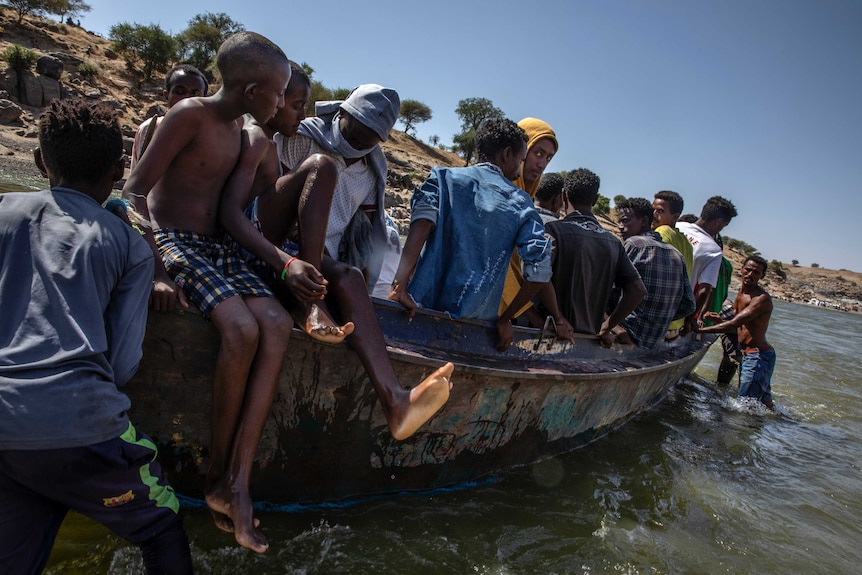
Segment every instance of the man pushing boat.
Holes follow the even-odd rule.
[[[774,406],[771,390],[771,377],[774,369],[776,356],[774,348],[767,342],[765,336],[773,307],[770,295],[758,283],[766,273],[768,265],[765,259],[759,256],[753,255],[746,258],[741,271],[742,284],[734,302],[735,315],[732,319],[697,329],[702,333],[720,333],[737,331],[739,344],[743,351],[743,358],[740,370],[740,380],[739,397],[752,397],[758,399],[771,410]],[[719,313],[707,312],[704,317],[713,321],[720,321]]]

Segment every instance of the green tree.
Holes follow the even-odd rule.
[[[610,199],[598,193],[598,198],[596,202],[593,207],[593,212],[599,214],[607,216],[610,212]]]
[[[310,95],[306,111],[309,116],[314,115],[315,105],[317,102],[322,101],[332,100],[332,90],[326,87],[322,82],[312,79],[310,75],[311,85]]]
[[[818,263],[812,263],[810,267],[814,268],[818,268],[820,267]]]
[[[626,200],[626,198],[624,195],[618,194],[613,197],[614,206],[620,205],[619,204]]]
[[[170,63],[176,59],[176,52],[177,44],[174,38],[155,24],[147,25],[121,23],[110,27],[109,32],[109,38],[113,44],[113,49],[124,58],[129,66],[133,68],[140,63],[142,67],[143,78],[145,82],[151,81],[153,71],[166,71]]]
[[[472,157],[475,152],[475,130],[468,130],[454,135],[452,149],[459,154],[465,159],[465,165],[469,165],[471,161]]]
[[[795,259],[794,258],[791,262],[794,267],[798,267],[799,265],[799,260]]]
[[[344,100],[348,97],[352,90],[348,88],[335,88],[331,90],[332,94],[332,100]]]
[[[50,3],[47,8],[47,12],[58,16],[60,22],[65,21],[67,17],[70,19],[75,16],[79,16],[92,10],[91,6],[82,0],[46,0]]]
[[[16,84],[17,96],[19,101],[23,100],[23,75],[32,68],[38,58],[38,54],[34,51],[16,44],[10,44],[0,55],[0,59],[6,61],[8,65],[16,74]]]
[[[229,36],[245,29],[243,25],[233,20],[225,13],[206,13],[195,15],[189,22],[187,28],[176,37],[178,58],[196,67],[207,75],[209,80],[213,81],[213,61],[222,42]]]
[[[469,165],[475,152],[475,133],[482,121],[489,118],[500,118],[504,117],[503,111],[494,106],[491,100],[484,98],[467,98],[459,101],[455,111],[461,121],[462,131],[453,137],[453,148],[457,150],[465,160],[465,165]]]
[[[334,101],[344,100],[349,94],[351,90],[347,88],[330,88],[325,86],[322,82],[313,79],[308,70],[313,72],[313,68],[304,63],[301,65],[311,81],[311,92],[306,110],[307,115],[311,116],[315,115],[315,106],[317,102]]]
[[[6,0],[4,3],[13,9],[18,15],[17,21],[18,25],[22,23],[25,16],[33,16],[43,14],[47,12],[52,1],[53,0]]]
[[[429,121],[432,117],[432,110],[426,105],[418,100],[406,99],[401,102],[399,119],[404,125],[404,132],[409,134],[412,129],[415,138],[415,124]]]

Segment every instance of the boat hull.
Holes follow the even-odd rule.
[[[405,491],[425,490],[479,480],[502,470],[568,452],[597,439],[660,401],[671,387],[700,361],[710,344],[686,337],[654,354],[601,349],[593,339],[577,340],[576,345],[544,342],[535,330],[519,330],[517,344],[507,354],[496,354],[489,345],[494,333],[479,322],[456,322],[442,316],[424,314],[408,324],[394,305],[377,305],[391,358],[402,385],[414,385],[448,359],[456,364],[450,401],[411,438],[398,442],[390,437],[382,407],[357,356],[345,345],[320,344],[294,330],[271,411],[255,459],[251,488],[254,499],[274,503],[317,502]],[[151,314],[140,369],[126,390],[132,400],[131,418],[137,427],[151,436],[160,450],[159,458],[177,492],[202,497],[210,430],[211,388],[218,347],[216,330],[195,313]]]

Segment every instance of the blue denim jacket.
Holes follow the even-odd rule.
[[[506,178],[496,165],[484,163],[464,168],[434,168],[425,182],[415,190],[411,203],[411,222],[426,218],[437,225],[427,240],[407,290],[420,306],[447,312],[452,316],[488,320],[496,319],[508,265],[513,251],[516,247],[523,263],[523,275],[527,281],[546,282],[551,278],[550,245],[544,233],[544,226],[528,195]]]

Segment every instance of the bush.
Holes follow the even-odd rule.
[[[32,68],[39,57],[37,53],[31,49],[25,48],[17,44],[12,44],[5,49],[0,55],[0,59],[6,61],[10,68],[16,72],[16,85],[17,97],[19,101],[23,99],[23,74]]]
[[[812,263],[810,267],[814,268],[818,268],[820,267],[818,263]]]
[[[6,61],[10,68],[19,74],[27,71],[34,66],[39,56],[35,51],[21,46],[17,44],[12,44],[5,49],[0,55],[0,59]]]
[[[759,255],[759,251],[747,242],[726,236],[723,237],[725,246],[746,256],[753,255]]]
[[[100,75],[100,70],[97,65],[87,62],[82,62],[78,68],[78,72],[82,77],[87,78],[92,78],[96,77]]]

